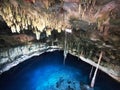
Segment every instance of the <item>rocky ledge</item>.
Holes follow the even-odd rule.
[[[32,57],[34,56],[38,56],[43,53],[47,52],[56,51],[54,50],[59,50],[60,48],[56,46],[51,46],[41,45],[38,43],[34,44],[30,45],[32,44],[24,46],[20,46],[4,50],[5,51],[1,51],[0,56],[0,74],[1,74],[6,71],[7,71],[11,68],[26,60],[27,60]]]

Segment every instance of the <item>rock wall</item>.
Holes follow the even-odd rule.
[[[37,43],[33,43],[35,44],[24,45],[26,46],[19,46],[12,48],[6,49],[8,48],[4,49],[1,49],[0,54],[0,74],[3,73],[3,72],[8,70],[14,66],[15,66],[20,63],[34,56],[40,55],[40,54],[45,52],[49,50],[53,50],[58,49],[60,48],[54,46],[54,47],[47,46],[43,44]]]
[[[48,51],[50,52],[56,50],[61,50],[65,49],[60,47],[61,46],[47,46],[44,44],[38,43],[34,44],[36,43],[28,45],[22,46],[20,46],[8,49],[1,50],[0,55],[0,74],[1,74],[6,71],[22,62],[34,56],[37,56],[45,52],[49,52]],[[105,66],[101,64],[99,67],[100,71],[101,70],[113,78],[118,81],[120,81],[120,74],[119,69],[111,67]],[[86,57],[85,59],[85,56],[83,54],[79,54],[76,50],[77,49],[72,49],[74,50],[69,50],[68,52],[73,55],[78,57],[79,58],[83,61],[95,67],[97,66],[97,63],[96,63],[92,60]]]
[[[36,38],[39,39],[38,35],[40,35],[41,31],[42,31],[47,27],[52,29],[54,28],[58,30],[63,30],[66,28],[71,28],[72,26],[72,25],[69,21],[72,19],[82,20],[90,24],[96,23],[97,28],[102,32],[103,31],[105,31],[105,35],[107,34],[111,24],[110,22],[111,18],[112,17],[116,19],[117,18],[116,13],[120,11],[117,10],[117,8],[120,8],[119,5],[119,0],[113,1],[115,0],[103,0],[104,3],[97,2],[97,0],[62,0],[64,1],[56,0],[58,1],[54,0],[7,0],[5,1],[0,1],[0,15],[2,16],[6,23],[10,28],[12,33],[20,33],[25,31],[23,30],[32,30],[33,33],[36,34]],[[80,28],[81,25],[78,23]],[[78,27],[77,25],[76,29]],[[108,3],[105,3],[106,2]]]

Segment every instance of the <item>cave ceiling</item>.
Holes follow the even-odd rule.
[[[0,14],[7,24],[11,29],[12,33],[17,32],[19,33],[21,29],[27,29],[28,27],[28,25],[30,25],[34,28],[40,30],[38,31],[42,31],[46,26],[51,28],[62,29],[75,27],[76,28],[81,28],[86,29],[91,25],[96,23],[97,25],[97,29],[102,31],[103,26],[108,26],[105,33],[103,34],[107,34],[107,29],[115,24],[119,24],[119,20],[115,21],[114,20],[119,18],[119,9],[120,5],[119,0],[104,0],[100,1],[96,0],[1,0],[0,3]]]
[[[41,32],[43,35],[43,39],[46,31],[47,36],[51,35],[51,31],[54,29],[58,31],[59,33],[63,31],[67,28],[72,29],[72,33],[74,34],[69,37],[73,37],[74,41],[80,40],[80,42],[86,42],[90,44],[87,44],[83,45],[83,49],[85,45],[86,47],[85,49],[91,45],[95,46],[103,50],[107,50],[105,52],[107,53],[104,58],[108,61],[111,59],[117,59],[120,64],[120,54],[119,56],[120,50],[120,0],[68,0],[0,0],[0,42],[2,42],[6,47],[6,45],[11,43],[18,44],[19,42],[23,42],[30,41],[34,39],[31,34],[31,33],[35,34],[36,37],[39,41]],[[31,35],[31,36],[24,35],[25,31],[26,32]],[[5,36],[9,34],[11,33],[14,35],[10,36]],[[60,36],[60,37],[64,37],[64,34]],[[4,47],[1,44],[0,47]],[[16,39],[13,41],[14,38],[18,38]]]

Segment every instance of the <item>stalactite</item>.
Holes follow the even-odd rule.
[[[16,33],[16,28],[13,24],[13,26],[11,26],[11,29],[12,33]]]
[[[79,4],[79,16],[81,13],[81,7],[82,9],[80,2]]]
[[[20,27],[17,23],[16,25],[16,30],[19,34],[20,32]]]
[[[64,46],[64,59],[63,63],[65,66],[65,62],[67,54],[67,49],[66,51],[67,47],[66,48],[67,41],[67,37],[66,33],[67,34],[65,30],[65,35]]]
[[[92,0],[89,0],[89,4],[91,5],[92,4]]]
[[[98,63],[96,67],[96,69],[93,76],[91,83],[91,87],[94,87],[96,77],[99,66],[102,58],[103,52],[101,51],[99,58]]]
[[[40,32],[38,31],[35,32],[36,36],[36,39],[39,40],[40,40]]]
[[[82,18],[80,19],[84,19],[85,13],[85,8],[82,13]]]
[[[91,79],[94,67],[92,66],[91,65],[91,70],[89,75],[89,79]]]
[[[10,63],[12,60],[10,54],[10,49],[8,49],[7,52],[9,60]]]
[[[80,56],[85,56],[83,54],[83,50],[81,50]]]
[[[96,0],[93,0],[92,4],[93,6],[94,7],[96,3]]]

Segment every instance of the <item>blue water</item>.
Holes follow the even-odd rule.
[[[66,65],[63,65],[63,52],[61,51],[57,51],[53,52],[48,52],[36,57],[32,57],[31,59],[27,60],[6,72],[3,73],[0,77],[0,90],[87,90],[85,87],[86,85],[90,85],[90,81],[92,81],[88,78],[90,71],[91,67],[90,65],[83,62],[76,57],[72,56],[73,55],[68,54],[66,61]],[[117,82],[104,73],[100,71],[98,71],[95,87],[91,89],[92,88],[87,89],[90,90],[120,90],[120,83]]]

